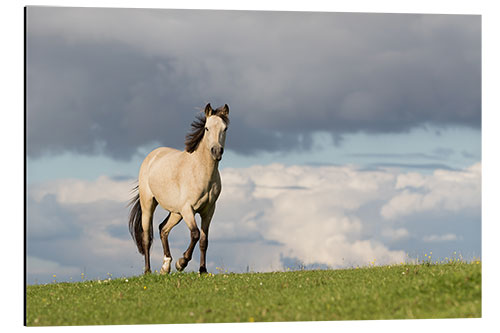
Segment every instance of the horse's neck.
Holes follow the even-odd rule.
[[[191,154],[195,167],[200,170],[200,173],[204,174],[211,179],[214,177],[217,172],[218,166],[218,162],[213,159],[210,153],[201,142],[198,148]]]

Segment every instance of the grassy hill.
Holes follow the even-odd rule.
[[[434,318],[481,317],[481,262],[464,263],[401,265],[353,269],[234,274],[212,274],[201,276],[195,273],[176,273],[166,276],[154,275],[70,283],[57,283],[27,286],[27,326],[64,325],[175,323],[278,321],[345,320],[377,319]]]

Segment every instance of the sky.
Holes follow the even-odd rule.
[[[103,278],[141,274],[144,262],[128,233],[126,204],[143,158],[154,148],[162,145],[181,149],[191,122],[208,101],[214,106],[229,104],[231,121],[220,168],[223,187],[209,235],[208,270],[216,273],[216,266],[232,272],[281,270],[300,267],[340,268],[411,261],[428,254],[441,259],[458,254],[470,259],[481,256],[481,16],[473,15],[390,14],[120,9],[29,7],[27,13],[27,103],[26,107],[27,161],[27,245],[28,283],[45,283],[57,279]],[[188,229],[181,223],[170,233],[172,255],[177,259],[189,243]],[[156,234],[152,257],[152,267],[159,270],[163,253]],[[155,227],[168,213],[158,207],[155,216]],[[198,270],[199,251],[195,251],[189,270]]]

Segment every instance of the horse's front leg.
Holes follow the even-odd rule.
[[[200,264],[199,273],[202,274],[207,273],[206,264],[206,253],[208,246],[208,236],[210,223],[214,213],[215,209],[215,203],[208,211],[203,213],[201,216],[202,219],[201,224],[200,248]]]
[[[159,227],[160,233],[160,237],[164,251],[164,255],[163,262],[160,272],[160,274],[166,274],[170,273],[170,265],[172,258],[170,252],[168,240],[168,236],[170,231],[173,227],[179,223],[182,218],[180,214],[173,213],[175,214],[170,213],[160,225]]]
[[[187,266],[188,262],[192,259],[192,255],[194,248],[200,237],[200,232],[197,226],[195,221],[194,212],[191,206],[188,206],[181,212],[182,216],[188,227],[190,231],[191,240],[187,250],[184,252],[183,257],[179,258],[176,264],[176,269],[181,272]]]

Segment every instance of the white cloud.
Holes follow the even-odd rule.
[[[447,234],[439,235],[432,234],[432,235],[425,236],[423,239],[424,242],[439,242],[454,241],[459,239],[456,234],[450,233]]]
[[[409,237],[409,233],[407,229],[403,228],[399,228],[395,229],[387,228],[382,231],[382,235],[390,240],[399,240],[404,239]]]
[[[348,166],[344,167],[329,166],[325,167],[297,166],[286,167],[279,164],[267,166],[256,166],[244,169],[226,169],[222,171],[223,190],[215,217],[222,220],[216,223],[239,223],[224,218],[228,212],[241,212],[243,216],[248,202],[253,203],[260,199],[266,206],[251,205],[251,212],[258,217],[242,225],[251,225],[266,239],[282,243],[281,251],[285,255],[298,258],[305,264],[320,263],[337,267],[348,264],[366,264],[375,259],[380,262],[400,262],[404,256],[404,251],[391,251],[379,241],[362,236],[365,226],[374,222],[362,220],[357,214],[357,210],[362,206],[372,201],[387,198],[388,192],[395,180],[395,176],[382,171],[362,172]],[[246,192],[246,199],[244,203],[232,199],[235,192]],[[245,178],[245,186],[240,180]]]
[[[96,202],[107,200],[118,202],[127,202],[131,197],[131,191],[135,185],[133,180],[125,181],[113,180],[106,176],[102,176],[93,181],[89,181],[77,179],[63,179],[48,183],[36,184],[30,187],[30,196],[37,201],[42,200],[47,194],[54,194],[59,202],[65,204],[80,204]]]
[[[390,201],[381,208],[381,215],[386,219],[391,220],[421,212],[432,211],[444,211],[457,212],[466,209],[481,207],[481,163],[479,162],[464,170],[458,171],[437,170],[431,175],[425,175],[413,173],[402,174],[397,177],[397,182],[395,188],[398,192]]]

